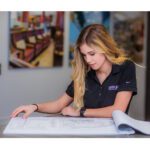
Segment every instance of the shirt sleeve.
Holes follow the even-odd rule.
[[[118,93],[120,91],[132,91],[134,96],[135,95],[137,94],[137,88],[136,77],[136,73],[135,64],[133,62],[129,61],[125,63],[122,71],[122,77],[121,77],[118,89]]]
[[[69,85],[66,90],[66,95],[67,93],[70,97],[74,97],[74,93],[73,80]]]

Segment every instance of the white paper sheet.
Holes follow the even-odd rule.
[[[46,135],[112,135],[129,134],[133,134],[133,132],[123,131],[119,131],[116,127],[113,120],[108,118],[88,118],[68,117],[30,117],[27,119],[23,119],[20,117],[15,117],[17,118],[12,118],[9,123],[5,129],[3,133],[6,134],[30,134],[35,135],[33,134]]]
[[[150,135],[150,122],[146,121],[137,120],[133,118],[132,118],[123,112],[118,110],[117,110],[115,111],[114,111],[112,115],[113,115],[113,118],[116,125],[118,129],[123,130],[133,129],[140,132],[144,134]]]

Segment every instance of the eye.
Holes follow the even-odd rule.
[[[91,56],[94,56],[96,54],[94,53],[90,53]]]

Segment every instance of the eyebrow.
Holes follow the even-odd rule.
[[[95,52],[95,50],[94,50],[87,52],[88,54],[92,52]],[[85,54],[81,52],[81,54],[85,55]]]

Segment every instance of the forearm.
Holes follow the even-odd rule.
[[[38,105],[38,112],[47,113],[59,113],[60,112],[62,108],[57,102],[58,101],[51,101],[49,102],[36,104]]]
[[[39,112],[50,113],[57,113],[61,112],[63,108],[67,106],[71,103],[73,99],[65,93],[61,96],[61,97],[56,100],[50,101],[45,103],[37,104],[39,108],[38,109]]]
[[[112,106],[108,106],[103,108],[91,109],[86,109],[85,113],[84,114],[85,117],[91,117],[106,118],[111,118],[112,116],[112,112],[117,109],[113,104]]]

